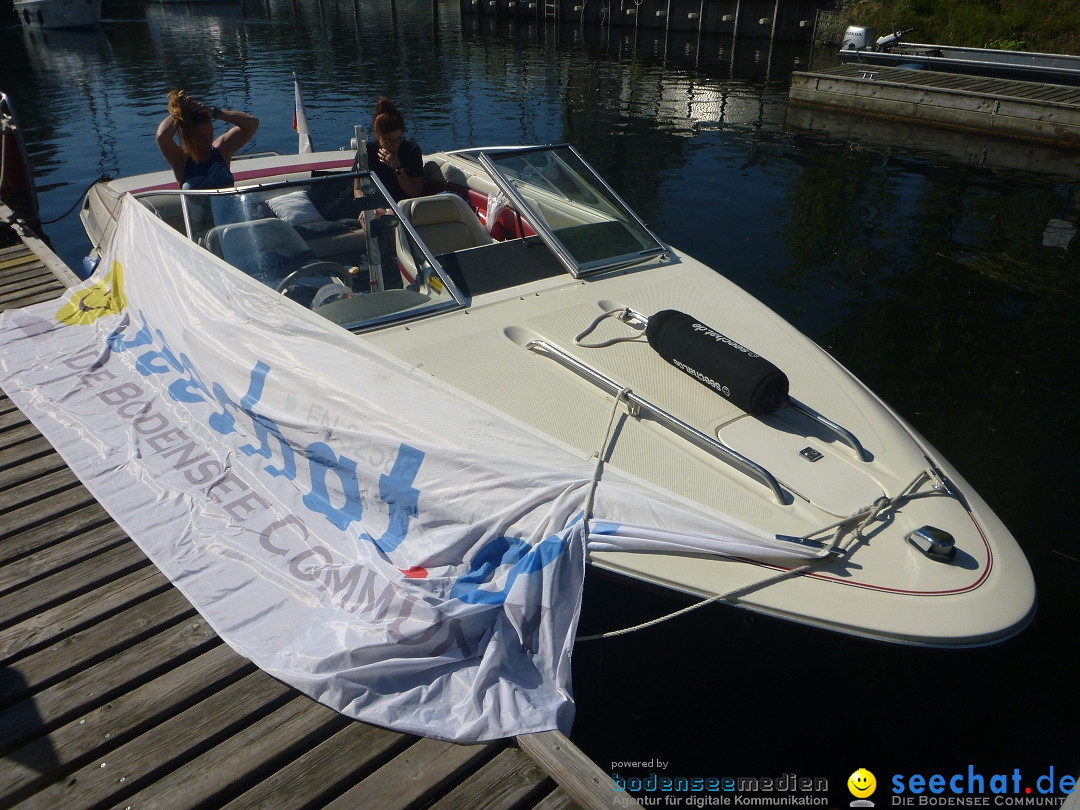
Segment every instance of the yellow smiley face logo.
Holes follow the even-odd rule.
[[[854,797],[861,798],[865,798],[873,794],[876,788],[876,778],[871,772],[864,768],[860,768],[850,775],[847,783],[849,790]]]
[[[106,315],[118,314],[127,306],[123,290],[123,269],[119,262],[114,262],[110,271],[98,282],[86,288],[74,292],[68,302],[64,304],[56,314],[57,321],[70,325],[87,325]]]

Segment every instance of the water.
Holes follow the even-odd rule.
[[[152,138],[170,88],[182,85],[212,104],[250,110],[263,120],[251,150],[296,151],[291,121],[293,72],[302,79],[316,148],[343,146],[383,93],[405,110],[410,134],[428,151],[478,144],[572,141],[664,239],[726,273],[819,342],[909,420],[956,465],[1017,536],[1034,568],[1040,598],[1036,621],[1022,636],[993,648],[952,652],[910,649],[861,641],[714,607],[632,636],[577,647],[574,670],[578,715],[572,738],[606,770],[621,761],[664,759],[670,776],[764,776],[785,773],[828,778],[834,805],[851,801],[843,783],[858,766],[877,773],[882,807],[893,774],[1012,774],[1080,773],[1076,582],[1080,574],[1080,540],[1072,498],[1077,484],[1080,238],[1061,246],[1080,218],[1075,155],[964,136],[945,138],[895,125],[844,132],[852,120],[802,122],[786,107],[787,77],[812,57],[804,48],[622,29],[554,29],[459,16],[456,2],[357,2],[320,5],[314,0],[206,7],[107,0],[100,32],[30,36],[18,27],[0,29],[0,86],[14,98],[32,156],[49,239],[64,260],[77,266],[88,246],[75,213],[63,216],[95,178],[165,168]],[[683,603],[590,576],[582,625],[585,633],[629,625]],[[827,124],[833,136],[806,131]]]

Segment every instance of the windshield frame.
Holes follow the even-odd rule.
[[[560,143],[536,146],[493,147],[455,151],[451,153],[479,161],[494,182],[573,276],[579,278],[644,262],[657,257],[670,255],[670,248],[651,231],[643,221],[570,143]],[[599,258],[583,261],[576,257],[574,251],[520,191],[518,181],[498,165],[500,161],[543,153],[553,155],[562,166],[569,184],[592,195],[599,204],[583,199],[576,199],[546,179],[547,190],[535,185],[535,190],[562,195],[564,205],[575,206],[594,215],[611,218],[596,224],[619,223],[631,237],[642,242],[640,249],[619,252]],[[580,165],[573,166],[557,153],[564,150]]]
[[[195,200],[209,198],[212,202],[231,199],[243,199],[245,195],[257,194],[259,202],[265,202],[264,195],[277,197],[272,192],[287,193],[330,182],[347,183],[350,189],[358,179],[364,195],[355,199],[356,210],[364,210],[366,218],[374,218],[373,210],[377,208],[387,209],[396,221],[395,227],[404,228],[414,249],[418,247],[424,258],[424,269],[430,274],[425,281],[438,291],[439,299],[427,304],[347,322],[327,318],[352,332],[361,333],[391,325],[420,319],[465,307],[468,301],[401,211],[386,188],[372,171],[331,171],[314,175],[309,171],[279,179],[252,182],[221,189],[154,189],[131,194],[143,205],[161,217],[154,202],[178,198],[183,222],[170,222],[171,227],[179,231],[200,250],[207,251],[239,273],[267,284],[267,289],[274,294],[274,287],[251,273],[211,251],[204,243],[205,236],[218,225],[250,221],[247,217],[228,217],[218,223],[216,214],[209,227],[196,227],[193,223],[192,209]],[[369,257],[372,240],[370,228],[365,228]],[[232,208],[237,212],[249,210],[251,205],[241,204]],[[377,294],[380,290],[363,295]]]

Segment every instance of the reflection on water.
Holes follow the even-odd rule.
[[[459,15],[456,1],[379,3],[266,0],[222,7],[116,1],[100,31],[79,37],[30,37],[18,27],[0,30],[0,85],[13,96],[27,135],[46,220],[64,213],[99,173],[126,174],[165,168],[152,137],[171,87],[183,86],[212,103],[250,110],[263,121],[250,151],[296,151],[291,121],[293,73],[302,79],[316,148],[345,145],[356,123],[368,125],[376,98],[388,94],[405,111],[410,134],[428,151],[482,144],[571,141],[660,236],[733,278],[836,355],[937,445],[1013,530],[1032,562],[1041,596],[1036,623],[1018,639],[988,650],[937,652],[874,645],[715,608],[628,638],[578,647],[574,679],[580,704],[575,736],[598,761],[663,758],[687,776],[798,772],[843,782],[854,769],[951,773],[972,764],[985,771],[1080,772],[1076,741],[1075,644],[1067,632],[1078,622],[1072,584],[1080,573],[1080,539],[1065,508],[1078,477],[1080,241],[1069,235],[1080,223],[1075,157],[1020,144],[787,110],[787,78],[812,58],[802,46],[634,29],[544,25]],[[670,605],[590,577],[585,631],[628,625]],[[88,245],[73,214],[45,228],[63,259],[77,264]],[[703,727],[725,737],[704,747],[689,740]],[[1021,689],[1008,677],[1020,661],[1030,675]]]

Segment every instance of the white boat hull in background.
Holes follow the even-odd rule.
[[[15,0],[14,7],[16,15],[25,27],[31,28],[54,29],[94,27],[100,23],[102,0]]]

